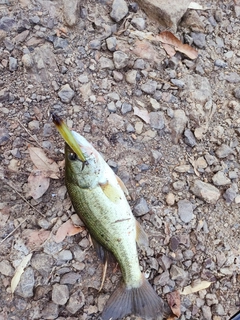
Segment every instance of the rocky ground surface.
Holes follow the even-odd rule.
[[[102,267],[92,247],[87,230],[58,242],[53,237],[60,225],[74,213],[64,185],[64,173],[61,168],[60,179],[51,179],[49,189],[37,200],[30,196],[28,179],[34,167],[29,155],[29,146],[43,148],[49,159],[54,160],[62,169],[63,143],[51,121],[50,111],[55,111],[65,119],[68,125],[84,135],[103,155],[128,188],[133,212],[150,237],[150,247],[144,252],[139,252],[142,269],[160,296],[165,299],[168,293],[205,280],[212,282],[209,288],[181,297],[181,319],[226,320],[240,309],[240,231],[239,214],[240,192],[239,187],[240,159],[240,3],[231,1],[198,1],[205,10],[189,10],[175,33],[181,40],[197,49],[199,56],[193,60],[177,52],[171,59],[158,41],[141,40],[149,31],[156,35],[167,28],[159,25],[133,3],[83,1],[79,7],[75,1],[25,0],[15,1],[1,0],[0,5],[0,143],[1,150],[0,256],[0,319],[81,319],[97,319],[106,301],[120,279],[121,272],[110,265],[102,292],[97,292],[100,286]],[[13,296],[11,292],[11,282],[18,264],[32,252]],[[34,247],[26,234],[35,231],[49,235],[43,243]],[[129,315],[128,320],[137,318]]]

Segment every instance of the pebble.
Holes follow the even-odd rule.
[[[27,267],[21,276],[20,280],[16,289],[16,293],[22,297],[24,298],[28,298],[33,297],[33,290],[35,282],[33,267]]]
[[[69,298],[69,290],[67,285],[59,284],[57,283],[53,285],[52,292],[52,301],[57,304],[60,305],[65,305]]]
[[[66,49],[64,48],[68,47],[69,44],[67,40],[60,37],[55,37],[54,42],[53,40],[54,49]]]
[[[185,280],[187,277],[187,272],[186,272],[181,268],[175,265],[172,265],[170,269],[170,275],[172,280]]]
[[[46,302],[42,311],[41,317],[44,319],[48,320],[52,319],[56,319],[57,318],[59,313],[59,309],[58,305],[52,302]]]
[[[14,273],[14,270],[12,266],[8,260],[2,260],[0,263],[0,273],[5,276],[10,276],[12,277]]]
[[[108,111],[112,112],[116,112],[117,110],[117,108],[114,102],[112,100],[111,102],[107,104],[107,107]]]
[[[151,106],[154,111],[157,111],[161,109],[161,106],[159,102],[155,99],[154,98],[150,98],[150,102]]]
[[[108,50],[112,52],[116,51],[117,44],[117,40],[116,37],[110,37],[106,39],[106,43]]]
[[[70,0],[72,1],[67,0],[63,0],[63,6],[62,11],[63,9],[63,14],[66,25],[71,27],[75,25],[77,22],[79,13],[79,0]]]
[[[212,178],[212,182],[213,180],[214,185],[219,186],[225,186],[230,184],[231,182],[231,180],[227,177],[226,176],[223,171],[218,171]]]
[[[169,246],[170,250],[174,252],[178,249],[180,242],[180,240],[178,236],[175,236],[171,237],[169,244]]]
[[[130,70],[125,74],[126,80],[127,82],[131,84],[136,84],[137,70]]]
[[[78,77],[78,81],[81,83],[87,83],[89,80],[87,75],[83,74]]]
[[[116,69],[121,69],[127,66],[128,62],[129,59],[127,54],[121,51],[115,51],[113,54],[113,61]]]
[[[13,72],[14,71],[16,71],[18,67],[18,63],[17,59],[13,57],[9,57],[9,70]]]
[[[54,262],[52,257],[47,254],[43,253],[37,253],[32,257],[31,262],[31,264],[34,269],[35,269],[44,277],[48,276],[52,269],[52,267]]]
[[[79,281],[80,278],[81,280],[81,275],[79,273],[73,272],[69,272],[65,274],[61,277],[60,284],[70,284],[74,285],[77,281]]]
[[[164,286],[168,284],[170,279],[169,277],[169,273],[167,270],[165,271],[161,274],[154,278],[154,282],[153,280],[154,285]]]
[[[224,61],[220,59],[216,59],[214,62],[214,65],[218,67],[225,68],[229,65]]]
[[[149,212],[149,209],[146,201],[143,197],[137,200],[133,210],[136,217],[144,215]]]
[[[70,84],[66,84],[64,85],[63,85],[58,93],[58,95],[63,103],[69,103],[72,99],[74,97],[75,93],[69,85]]]
[[[144,19],[140,17],[139,18],[137,17],[133,17],[133,19],[131,21],[132,26],[141,31],[145,29],[146,27],[146,23],[145,19]]]
[[[240,87],[236,87],[238,88],[235,88],[233,92],[235,97],[235,98],[240,99]]]
[[[187,200],[179,200],[177,204],[178,206],[178,214],[181,220],[185,223],[187,223],[191,221],[194,217],[193,210],[193,206],[191,202]]]
[[[8,131],[5,127],[0,127],[0,146],[2,146],[8,143],[8,142],[10,138]]]
[[[121,107],[121,113],[124,114],[125,114],[132,111],[132,105],[128,103],[124,102]]]
[[[37,120],[32,120],[34,121],[30,121],[28,124],[28,128],[33,131],[35,131],[39,130],[40,126],[39,121]]]
[[[45,123],[43,127],[43,134],[46,138],[46,136],[51,136],[52,134],[52,125],[49,123]]]
[[[61,261],[62,263],[62,260],[67,261],[68,261],[72,260],[73,256],[71,251],[69,250],[63,250],[61,251],[56,255],[55,256],[56,259]]]
[[[181,180],[176,180],[178,181],[173,182],[173,186],[174,190],[178,191],[183,190],[183,189],[185,186],[186,185],[185,182]]]
[[[148,80],[147,82],[141,85],[141,90],[145,93],[150,94],[154,94],[156,92],[157,86],[157,82],[152,80]]]
[[[185,129],[188,119],[186,116],[185,112],[182,110],[179,109],[174,111],[174,115],[173,118],[170,123],[170,126],[172,130],[172,137],[173,143],[177,144],[181,136]]]
[[[224,144],[222,144],[218,149],[217,147],[216,154],[218,158],[221,158],[219,159],[225,158],[231,154],[235,153],[234,152],[228,145]]]
[[[201,307],[204,320],[211,320],[212,318],[211,308],[208,306],[205,305]]]
[[[239,83],[240,81],[240,75],[236,72],[231,72],[231,73],[225,76],[226,81],[228,81],[230,83]]]
[[[95,40],[91,40],[89,43],[89,48],[93,50],[100,50],[101,48],[101,40],[97,39],[93,39]]]
[[[114,64],[112,60],[112,59],[107,58],[102,56],[99,60],[101,70],[102,69],[108,69],[113,70],[114,68]]]
[[[128,7],[127,3],[123,0],[114,0],[112,4],[112,12],[111,10],[110,16],[114,21],[118,22],[124,18],[127,15],[128,11]]]
[[[206,45],[206,38],[205,34],[201,33],[197,33],[193,32],[192,31],[191,36],[195,45],[201,49],[203,49]]]
[[[149,114],[150,120],[150,124],[151,128],[153,128],[159,130],[163,129],[165,126],[165,117],[163,112],[150,112]]]
[[[142,59],[136,59],[134,63],[134,64],[133,68],[136,69],[144,70],[145,68],[145,61]]]
[[[26,69],[30,69],[32,68],[34,63],[32,58],[30,54],[24,54],[22,57],[22,62]]]
[[[197,143],[193,133],[190,129],[185,129],[184,134],[184,142],[189,146],[193,148],[195,146],[196,146]]]
[[[185,82],[181,80],[177,79],[171,79],[171,82],[176,86],[179,88],[183,88],[185,86]]]
[[[196,196],[211,204],[215,204],[219,198],[220,196],[220,191],[214,186],[210,184],[197,179],[198,180],[195,180],[191,190]]]
[[[75,314],[77,311],[81,309],[85,302],[85,298],[81,290],[79,288],[77,292],[72,293],[69,299],[68,303],[66,307],[67,311],[71,313],[71,314]]]
[[[175,195],[172,193],[168,193],[166,197],[166,201],[168,205],[173,206],[175,202]]]

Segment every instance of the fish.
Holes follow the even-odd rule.
[[[83,221],[90,234],[98,254],[102,261],[106,261],[109,252],[114,256],[120,267],[122,274],[122,279],[115,289],[104,307],[101,316],[101,320],[116,320],[132,314],[142,317],[144,319],[163,319],[164,313],[164,303],[163,299],[159,297],[145,277],[140,269],[136,242],[140,246],[148,246],[148,237],[134,216],[126,198],[127,190],[120,178],[118,178],[100,154],[85,138],[75,131],[70,131],[61,118],[57,114],[52,114],[53,121],[61,135],[65,141],[65,181],[68,193],[75,211]]]

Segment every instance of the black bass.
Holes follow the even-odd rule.
[[[136,245],[136,242],[140,245],[148,243],[147,236],[133,215],[124,193],[126,190],[122,182],[114,173],[102,157],[86,139],[74,131],[70,131],[61,119],[55,114],[53,114],[53,121],[65,141],[65,178],[66,186],[74,208],[87,227],[95,244],[98,244],[98,252],[102,252],[110,251],[115,257],[121,269],[123,280],[111,295],[105,306],[101,316],[103,320],[110,320],[120,319],[127,315],[134,314],[142,317],[146,319],[162,319],[164,312],[164,302],[156,293],[146,279],[140,269]]]

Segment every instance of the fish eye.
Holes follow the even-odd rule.
[[[76,154],[76,153],[71,152],[71,154],[70,152],[68,156],[69,160],[74,161],[78,159],[77,155]]]

